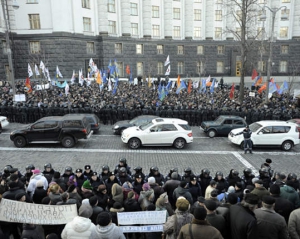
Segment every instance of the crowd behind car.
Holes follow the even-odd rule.
[[[182,176],[177,168],[173,168],[163,176],[157,166],[150,167],[149,174],[144,173],[142,167],[138,166],[131,169],[125,158],[121,158],[116,166],[111,168],[105,164],[99,173],[93,171],[91,165],[85,165],[83,169],[79,168],[74,171],[70,165],[61,173],[55,170],[50,163],[45,163],[43,172],[32,164],[26,165],[26,171],[23,176],[19,169],[7,164],[1,176],[0,193],[2,198],[29,203],[49,205],[61,205],[76,204],[78,211],[78,216],[65,225],[38,225],[23,223],[0,222],[0,238],[7,238],[11,235],[18,238],[45,238],[51,239],[58,238],[126,238],[178,238],[203,238],[207,239],[216,238],[234,239],[249,238],[276,238],[280,239],[291,238],[299,238],[300,225],[298,219],[300,215],[299,181],[295,173],[285,173],[272,170],[272,159],[266,159],[259,168],[259,175],[254,175],[251,169],[247,168],[241,173],[232,168],[228,175],[218,170],[213,176],[208,168],[202,169],[200,175],[196,175],[190,167],[185,168]],[[166,221],[163,226],[163,232],[133,233],[123,233],[119,227],[117,213],[127,212],[148,211],[166,211]]]

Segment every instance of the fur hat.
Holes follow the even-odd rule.
[[[103,227],[109,225],[109,224],[112,220],[112,217],[110,213],[108,212],[100,212],[97,217],[97,224],[98,224]]]
[[[190,205],[188,200],[187,200],[183,197],[179,197],[176,202],[176,208],[181,211],[186,211],[188,210]]]
[[[79,213],[78,215],[82,217],[89,218],[92,216],[93,212],[93,210],[91,206],[86,204],[82,204],[79,209]]]
[[[98,191],[102,192],[102,191],[106,190],[106,185],[102,184],[101,183],[98,187]]]
[[[200,220],[205,220],[207,213],[207,211],[202,207],[198,207],[194,209],[194,215],[195,219]]]
[[[264,197],[263,195],[262,202],[269,205],[273,205],[275,202],[276,201],[274,197],[267,195],[265,195]]]

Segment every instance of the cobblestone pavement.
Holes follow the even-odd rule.
[[[292,151],[288,152],[281,151],[280,149],[255,149],[253,155],[248,154],[244,155],[242,150],[230,143],[226,137],[209,138],[197,127],[193,127],[194,142],[182,150],[177,150],[171,147],[144,147],[138,150],[130,150],[126,145],[121,142],[120,136],[113,135],[110,125],[102,125],[100,132],[94,135],[88,140],[80,140],[75,148],[69,149],[64,148],[59,144],[32,144],[25,148],[19,149],[14,147],[13,143],[9,138],[9,132],[21,126],[21,124],[11,123],[8,128],[4,130],[0,137],[0,171],[3,171],[4,166],[8,164],[18,167],[21,172],[24,173],[26,165],[30,163],[34,164],[36,168],[43,169],[44,163],[51,163],[54,169],[63,173],[65,166],[71,166],[74,170],[77,168],[82,168],[89,163],[94,171],[101,172],[101,167],[106,164],[112,169],[118,162],[119,158],[125,157],[132,168],[139,165],[143,168],[144,173],[148,173],[151,166],[158,166],[162,174],[168,173],[171,168],[177,167],[181,173],[187,167],[191,167],[195,173],[199,174],[203,168],[208,168],[213,176],[217,170],[223,171],[224,175],[228,175],[230,169],[235,168],[241,173],[246,167],[250,167],[256,172],[267,157],[273,160],[272,166],[275,171],[280,171],[288,173],[293,172],[300,175],[300,146],[296,146]]]

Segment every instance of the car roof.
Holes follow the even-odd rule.
[[[154,115],[142,115],[135,117],[136,118],[158,118],[158,116]]]
[[[97,115],[88,113],[87,114],[83,113],[77,113],[75,114],[68,114],[64,115],[64,117],[67,116],[82,116],[89,117],[93,116],[93,117]]]
[[[188,122],[187,121],[175,118],[156,118],[151,121],[154,123],[169,123],[184,124],[188,124]]]
[[[269,120],[266,120],[262,121],[254,122],[257,123],[263,126],[276,126],[280,125],[281,126],[288,125],[292,125],[297,126],[297,124],[292,122],[284,121]]]
[[[43,121],[50,120],[48,121],[55,120],[61,120],[62,118],[62,116],[47,116],[49,117],[44,117],[38,120],[39,121]]]
[[[242,117],[233,115],[219,115],[219,117],[226,118],[231,118],[240,119],[244,119]]]

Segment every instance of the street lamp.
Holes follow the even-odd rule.
[[[274,30],[274,26],[276,14],[278,11],[284,8],[286,9],[288,7],[284,6],[283,6],[279,8],[269,8],[268,6],[264,6],[263,9],[263,15],[261,15],[260,20],[266,20],[266,13],[265,9],[267,8],[272,14],[272,25],[271,29],[270,46],[268,62],[267,77],[266,96],[266,100],[265,98],[266,103],[268,102],[269,88],[270,77],[271,73],[272,57],[273,49],[272,44],[273,46]],[[282,20],[286,20],[288,18],[286,14],[283,14],[281,17]]]
[[[3,13],[4,20],[5,22],[6,30],[5,34],[6,38],[6,46],[8,58],[9,68],[9,72],[11,83],[12,88],[13,92],[13,101],[15,100],[15,96],[16,92],[15,85],[14,70],[12,58],[12,54],[10,44],[10,38],[9,34],[10,30],[10,26],[8,18],[8,13],[7,9],[8,7],[7,0],[1,0],[1,2]],[[19,6],[16,0],[14,0],[12,6],[15,10],[19,8]],[[6,9],[5,7],[6,5]]]

